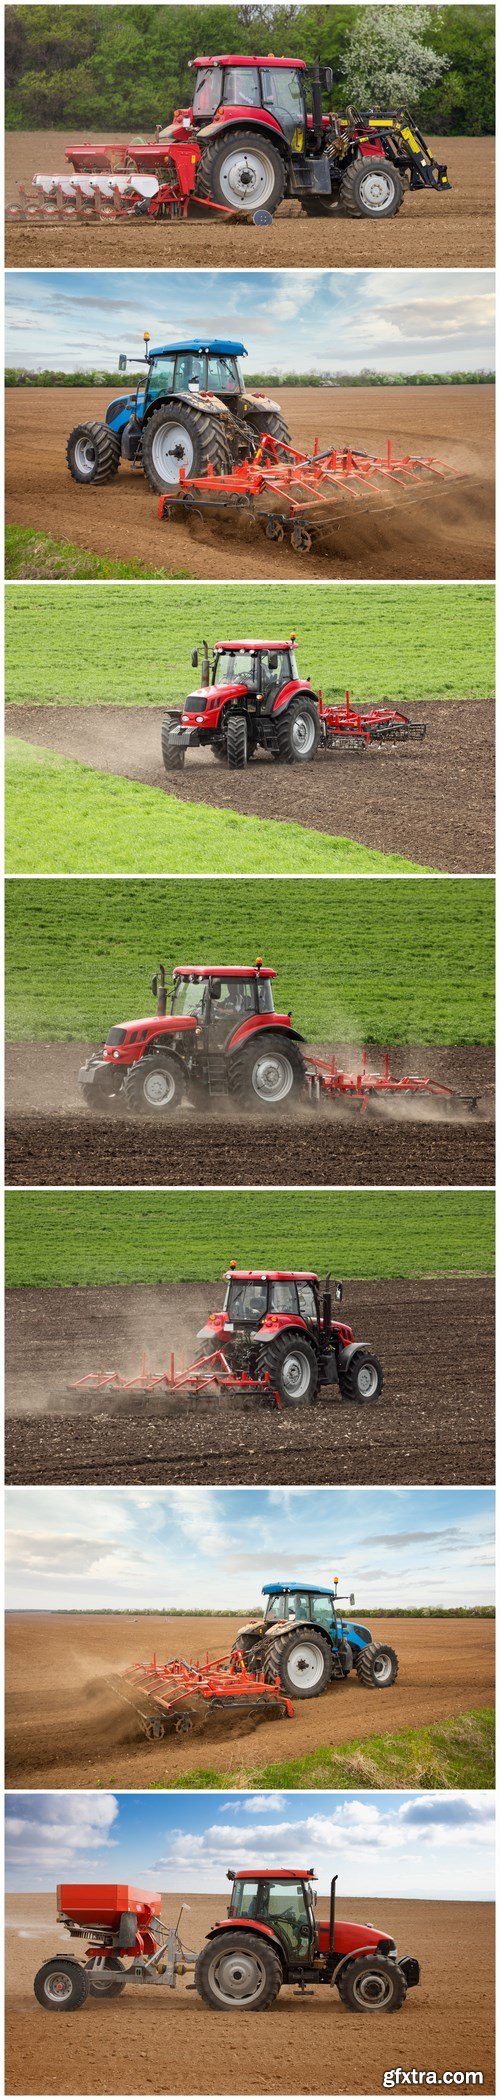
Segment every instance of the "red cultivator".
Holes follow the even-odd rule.
[[[322,743],[330,749],[351,748],[361,750],[373,743],[422,741],[426,734],[426,723],[414,723],[400,710],[383,705],[366,709],[351,705],[350,691],[346,691],[344,700],[336,702],[319,699],[319,711]]]
[[[174,1352],[170,1353],[169,1368],[156,1373],[151,1370],[144,1353],[137,1374],[129,1380],[116,1370],[90,1374],[72,1383],[69,1389],[73,1391],[100,1391],[131,1392],[135,1390],[151,1394],[157,1391],[176,1393],[185,1390],[196,1396],[212,1391],[243,1390],[261,1393],[280,1408],[282,1404],[280,1393],[274,1390],[267,1372],[257,1379],[243,1372],[235,1376],[223,1351],[218,1348],[209,1355],[203,1355],[186,1368],[176,1373]]]
[[[294,1710],[291,1700],[284,1694],[278,1675],[272,1683],[247,1669],[242,1654],[236,1649],[216,1658],[193,1659],[171,1658],[161,1664],[155,1654],[150,1662],[132,1665],[122,1678],[113,1680],[113,1687],[137,1715],[141,1728],[149,1740],[161,1740],[170,1728],[177,1734],[190,1734],[196,1726],[207,1724],[210,1714],[241,1710],[244,1705],[248,1712],[273,1711],[293,1719]]]
[[[262,524],[268,539],[280,543],[288,531],[294,551],[309,552],[318,530],[334,522],[340,500],[345,496],[356,501],[372,497],[377,501],[401,488],[409,493],[416,485],[456,478],[456,470],[434,457],[396,456],[388,439],[385,455],[373,456],[347,447],[320,452],[317,438],[311,455],[266,434],[253,459],[243,461],[220,475],[211,469],[199,477],[189,477],[181,465],[177,487],[159,498],[158,515],[163,521],[179,514],[209,517],[224,512]]]
[[[308,1095],[316,1106],[325,1095],[365,1113],[371,1108],[382,1108],[385,1101],[396,1102],[416,1097],[436,1102],[440,1107],[456,1113],[463,1109],[475,1113],[478,1104],[476,1096],[463,1097],[454,1089],[426,1076],[404,1076],[397,1078],[391,1070],[389,1052],[384,1052],[382,1071],[369,1070],[367,1051],[362,1050],[360,1068],[356,1073],[341,1071],[333,1054],[330,1060],[308,1058],[306,1080]]]

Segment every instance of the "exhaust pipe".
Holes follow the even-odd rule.
[[[323,144],[323,109],[319,55],[315,59],[311,79],[311,103],[313,122],[314,145],[318,148]]]
[[[331,1337],[331,1324],[332,1304],[330,1282],[330,1271],[325,1279],[325,1283],[323,1293],[323,1302],[322,1307],[324,1340],[327,1347]]]
[[[210,686],[210,670],[209,647],[208,641],[203,638],[203,647],[202,676],[202,686]]]
[[[331,1955],[334,1951],[335,1920],[336,1886],[338,1875],[334,1875],[331,1882],[330,1899],[329,1940],[329,1951]]]
[[[167,1003],[167,996],[165,978],[165,969],[162,964],[153,976],[151,982],[151,990],[157,1002],[156,1009],[157,1016],[160,1018],[166,1017]]]

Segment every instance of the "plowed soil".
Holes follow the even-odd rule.
[[[381,2089],[385,2070],[396,2061],[434,2068],[438,2078],[451,2067],[480,2070],[485,2094],[494,2092],[493,1991],[494,1907],[485,1903],[410,1902],[385,1898],[351,1898],[342,1891],[338,1915],[355,1920],[379,1922],[402,1951],[418,1955],[422,1969],[421,1985],[411,1990],[396,2021],[356,2019],[341,2005],[337,1992],[321,1990],[304,2002],[287,1986],[265,2020],[244,2013],[212,2015],[181,1978],[176,1993],[130,1985],[119,2000],[108,2004],[91,1997],[75,2018],[58,2020],[45,2014],[33,1996],[33,1976],[43,1960],[72,1948],[63,1929],[56,1926],[54,1894],[27,1894],[7,1897],[7,2093],[25,2094],[119,2094],[129,2088],[132,2068],[137,2091],[155,2096],[168,2085],[169,2094],[233,2094],[243,2079],[248,2094],[372,2094]],[[188,1894],[190,1914],[181,1921],[186,1944],[200,1950],[213,1923],[226,1914],[228,1886],[220,1896]],[[162,1900],[162,1916],[167,1925],[175,1924],[183,1897],[171,1893]],[[328,1899],[319,1898],[318,1916],[328,1916]]]
[[[116,480],[101,487],[76,485],[67,471],[65,455],[68,434],[79,423],[104,417],[111,390],[66,388],[9,390],[6,397],[7,440],[6,521],[48,533],[113,560],[141,562],[163,573],[215,579],[335,577],[361,578],[486,578],[494,574],[494,563],[492,387],[294,388],[277,394],[295,443],[310,452],[317,435],[321,449],[346,440],[378,455],[389,437],[397,453],[436,456],[458,471],[459,479],[428,480],[411,492],[392,483],[384,495],[358,498],[345,494],[337,500],[334,524],[307,557],[294,553],[288,542],[270,546],[258,524],[235,526],[234,516],[215,522],[175,519],[159,522],[157,501],[140,471],[122,465]]]
[[[295,202],[282,204],[270,228],[230,222],[204,211],[187,222],[144,221],[75,223],[11,224],[6,225],[6,266],[22,268],[245,268],[435,268],[494,267],[494,139],[441,138],[428,142],[437,159],[447,162],[452,187],[447,194],[423,191],[407,198],[397,219],[384,223],[338,218],[312,221]],[[31,188],[33,174],[69,172],[65,157],[66,144],[102,139],[105,133],[69,131],[10,133],[6,143],[6,200],[9,205],[18,202],[18,181]],[[113,129],[105,134],[119,141],[124,135]]]
[[[6,1293],[7,1480],[12,1484],[205,1483],[329,1484],[346,1482],[400,1484],[490,1483],[494,1478],[494,1288],[493,1279],[440,1277],[416,1281],[354,1282],[346,1286],[344,1312],[356,1335],[369,1338],[384,1367],[384,1390],[376,1408],[351,1408],[340,1403],[337,1387],[310,1407],[280,1411],[254,1394],[147,1393],[139,1384],[132,1394],[71,1388],[85,1376],[117,1368],[124,1378],[137,1378],[143,1350],[153,1373],[166,1368],[173,1348],[178,1369],[201,1353],[195,1335],[218,1299],[213,1286],[17,1289]]]
[[[406,1728],[415,1728],[494,1703],[494,1627],[492,1621],[378,1619],[373,1622],[378,1640],[388,1642],[399,1654],[400,1674],[389,1690],[364,1691],[354,1671],[348,1679],[331,1685],[321,1698],[296,1702],[293,1722],[278,1716],[212,1715],[186,1736],[167,1736],[161,1743],[147,1741],[131,1708],[122,1701],[108,1678],[149,1657],[220,1655],[230,1647],[242,1617],[172,1618],[157,1616],[44,1614],[7,1614],[6,1786],[72,1788],[106,1785],[139,1788],[156,1783],[167,1786],[197,1765],[202,1745],[204,1762],[224,1773],[230,1768],[235,1785],[245,1785],[245,1760],[299,1757],[331,1741],[338,1744]]]
[[[183,771],[166,775],[161,759],[160,742],[161,713],[152,708],[11,706],[7,718],[8,732],[104,772],[137,780],[186,800],[263,818],[297,822],[322,833],[351,837],[370,848],[398,854],[417,863],[451,872],[487,872],[494,869],[494,701],[471,704],[447,702],[411,705],[411,720],[428,725],[423,743],[373,744],[367,751],[347,749],[321,753],[314,764],[280,768],[262,751],[244,772],[231,772],[216,763],[210,751],[194,750],[188,754]]]
[[[407,1046],[392,1054],[394,1073],[418,1072],[479,1098],[480,1113],[474,1116],[462,1111],[442,1118],[436,1108],[411,1101],[388,1113],[346,1114],[326,1105],[315,1115],[310,1108],[274,1122],[214,1113],[201,1120],[192,1110],[181,1110],[177,1121],[167,1126],[118,1114],[113,1120],[83,1111],[77,1085],[78,1068],[91,1049],[87,1043],[13,1043],[7,1046],[6,1093],[6,1177],[9,1184],[214,1185],[287,1185],[400,1184],[477,1185],[494,1181],[494,1052],[487,1048]],[[373,1045],[373,1063],[378,1066],[382,1053]]]

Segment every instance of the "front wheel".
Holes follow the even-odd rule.
[[[374,157],[354,161],[347,170],[341,184],[340,193],[341,208],[349,215],[380,219],[392,217],[398,213],[404,201],[404,185],[397,170],[390,161]]]
[[[230,769],[243,769],[247,766],[248,751],[247,724],[244,715],[234,715],[229,718],[227,729],[227,759]]]
[[[263,1035],[233,1057],[229,1067],[229,1084],[232,1095],[247,1110],[256,1113],[285,1113],[293,1107],[304,1090],[305,1067],[298,1045],[277,1034]]]
[[[308,762],[315,758],[320,736],[320,727],[318,710],[309,698],[305,697],[292,703],[274,718],[279,756],[284,763]]]
[[[73,429],[67,443],[66,456],[69,472],[77,483],[92,483],[101,485],[111,480],[117,473],[120,461],[121,450],[120,437],[104,423],[88,422]]]
[[[169,711],[163,721],[161,731],[161,743],[163,764],[166,770],[180,770],[184,766],[185,756],[185,751],[172,736],[172,731],[180,726],[181,718],[180,712]]]
[[[96,1073],[93,1080],[80,1079],[80,1087],[85,1105],[91,1113],[109,1116],[116,1112],[117,1107],[121,1102],[123,1091],[122,1081],[111,1066]]]
[[[56,1957],[45,1962],[35,1976],[33,1988],[36,1998],[44,2010],[56,2012],[70,2012],[80,2008],[87,1998],[90,1988],[90,1979],[86,1971],[77,1961]]]
[[[87,1964],[87,1973],[89,1977],[90,1994],[110,1999],[122,1994],[126,1984],[126,1973],[125,1966],[119,1957],[114,1957],[112,1963],[103,1962],[101,1958],[96,1955]]]
[[[403,2004],[406,1996],[406,1979],[396,1962],[376,1953],[352,1961],[343,1972],[338,1983],[339,1994],[343,2004],[352,2012],[393,2012]]]
[[[173,1058],[158,1055],[153,1057],[144,1057],[128,1069],[124,1083],[125,1105],[131,1114],[169,1116],[180,1106],[184,1091],[184,1082],[182,1068]]]
[[[277,1998],[283,1978],[280,1961],[273,1949],[255,1933],[232,1932],[228,1928],[213,1942],[208,1943],[198,1957],[195,1969],[195,1986],[205,2005],[211,2009],[224,2010],[261,2011],[269,2008]]]
[[[379,1360],[374,1353],[360,1349],[351,1358],[345,1371],[339,1370],[339,1387],[342,1398],[359,1404],[374,1403],[379,1397],[383,1388],[383,1371]]]
[[[216,141],[209,145],[203,156],[197,179],[198,192],[224,207],[253,214],[255,210],[264,208],[273,213],[282,201],[285,184],[285,167],[280,151],[266,139],[262,139],[255,133],[235,129],[220,142]]]
[[[356,1668],[359,1680],[365,1688],[386,1689],[397,1680],[399,1665],[398,1656],[391,1647],[370,1641],[360,1652],[356,1660]]]

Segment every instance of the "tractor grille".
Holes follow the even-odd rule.
[[[188,695],[184,702],[184,711],[199,714],[203,713],[211,703],[211,695],[195,693]]]

